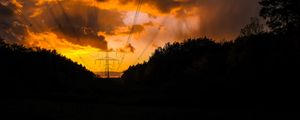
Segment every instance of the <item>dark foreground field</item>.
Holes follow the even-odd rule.
[[[228,97],[221,98],[210,96],[214,99],[189,97],[181,98],[165,98],[162,94],[157,96],[157,93],[151,93],[144,91],[123,95],[117,95],[94,98],[59,97],[55,98],[47,98],[33,97],[29,98],[21,97],[17,98],[7,97],[1,99],[1,117],[7,119],[34,119],[39,120],[43,119],[48,120],[95,120],[99,119],[110,120],[186,120],[190,119],[209,120],[254,120],[289,119],[299,119],[299,112],[294,112],[298,109],[296,104],[282,103],[283,102],[290,102],[288,101],[283,101],[279,100],[268,101],[260,99],[255,101],[251,100],[244,100],[248,98],[233,97],[236,99],[226,98]],[[274,98],[277,99],[283,99],[281,98]]]

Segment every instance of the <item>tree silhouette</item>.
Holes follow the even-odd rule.
[[[253,35],[254,35],[265,32],[264,27],[264,25],[260,23],[259,19],[257,18],[251,18],[250,21],[250,23],[245,26],[245,27],[241,29],[240,33],[240,37],[248,36]]]
[[[7,44],[0,40],[0,53],[1,57],[0,62],[1,67],[0,70],[1,86],[0,84],[1,93],[11,96],[49,96],[50,94],[55,95],[59,94],[63,96],[68,95],[72,92],[78,95],[83,94],[78,92],[91,92],[92,85],[94,80],[96,80],[95,75],[84,67],[59,54],[54,50],[49,50],[38,48],[26,48],[26,47],[14,44]]]
[[[299,28],[300,20],[300,8],[299,10],[300,5],[300,1],[298,0],[262,0],[260,3],[262,6],[260,13],[261,16],[266,19],[267,23],[271,29],[272,28],[275,31],[287,31],[288,29]]]

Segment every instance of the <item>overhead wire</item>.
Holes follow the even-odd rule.
[[[135,15],[134,15],[132,27],[131,27],[128,38],[125,44],[125,46],[129,44],[132,38],[132,35],[135,29],[135,26],[134,25],[136,24],[138,17],[140,13],[141,8],[143,3],[143,0],[139,0],[136,11],[135,10]],[[122,57],[118,66],[117,70],[119,70],[124,61],[125,57],[125,53],[123,53]]]
[[[144,46],[144,48],[140,54],[137,58],[135,62],[135,63],[139,63],[138,62],[146,51],[147,50],[148,50],[151,45],[152,45],[160,31],[161,31],[162,26],[164,25],[168,17],[167,15],[161,23],[157,30],[155,31],[154,36],[153,34],[150,40],[146,46],[145,48]]]
[[[63,14],[64,18],[65,16],[64,20],[65,19],[67,23],[71,25],[71,29],[74,34],[77,35],[76,32],[76,29],[73,24],[71,20],[70,19],[70,18],[63,5],[60,1],[56,0],[57,3],[60,9]],[[50,14],[54,19],[54,20],[58,27],[61,32],[64,32],[63,26],[60,23],[58,19],[55,15],[51,8],[50,8],[48,4],[47,3],[47,8],[50,13]],[[87,65],[86,61],[83,59],[81,55],[76,54],[76,55],[84,65],[85,66],[88,68],[89,68]],[[80,38],[81,37],[77,36],[76,37],[79,42],[81,42],[80,39]],[[91,57],[91,52],[90,55]]]
[[[152,38],[147,45],[143,50],[139,56],[138,57],[136,61],[135,62],[135,63],[139,63],[138,62],[145,52],[155,40],[155,39],[157,36],[159,31],[157,31],[153,37],[152,35]],[[186,19],[183,19],[183,23],[185,27],[186,30],[187,28],[188,33],[190,33],[194,34],[194,31],[192,31]],[[167,18],[166,16],[163,21],[160,26],[160,27],[163,26],[163,23],[164,25]],[[159,29],[160,31],[160,28]]]

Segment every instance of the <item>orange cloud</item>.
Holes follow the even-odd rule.
[[[130,64],[136,64],[136,61],[143,61],[148,59],[156,47],[162,46],[168,42],[181,41],[188,38],[203,36],[211,37],[218,40],[231,39],[237,36],[241,27],[248,22],[250,17],[255,17],[259,11],[258,7],[257,0],[228,0],[224,1],[216,0],[143,0],[139,13],[136,12],[139,0],[0,0],[0,36],[11,43],[17,43],[24,44],[28,46],[36,46],[51,49],[56,49],[62,54],[72,59],[85,65],[91,70],[95,72],[99,70],[92,66],[99,52],[111,50],[126,53],[124,64],[120,67],[119,71],[125,70]]]
[[[117,49],[117,51],[125,53],[134,53],[135,49],[131,44],[127,44],[125,47]]]

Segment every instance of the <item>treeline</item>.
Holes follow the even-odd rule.
[[[148,62],[132,66],[127,70],[124,73],[122,77],[127,85],[132,86],[143,86],[166,90],[175,95],[184,94],[182,95],[192,94],[201,96],[201,93],[216,93],[226,92],[237,93],[236,96],[254,94],[259,95],[277,95],[281,93],[288,94],[294,93],[299,91],[298,83],[299,75],[297,70],[300,66],[299,38],[298,33],[293,33],[286,35],[276,35],[272,33],[263,33],[259,34],[237,38],[234,42],[218,43],[213,42],[213,40],[207,38],[191,39],[181,43],[167,44],[165,47],[157,49]]]
[[[218,43],[211,39],[207,38],[189,39],[181,43],[178,42],[170,44],[166,44],[165,47],[158,48],[150,58],[148,62],[132,66],[124,72],[122,78],[128,86],[140,88],[146,88],[151,91],[157,91],[154,96],[163,94],[162,97],[157,97],[160,101],[169,104],[184,105],[189,104],[205,106],[210,108],[219,107],[224,107],[228,108],[237,107],[248,108],[261,104],[269,110],[273,109],[282,110],[281,108],[292,108],[298,104],[295,96],[299,91],[299,83],[300,51],[299,10],[294,6],[299,6],[300,1],[294,0],[285,1],[277,0],[263,0],[259,3],[262,5],[261,16],[267,21],[268,31],[265,30],[263,25],[259,23],[258,19],[252,19],[250,24],[246,25],[241,31],[241,35],[232,42]]]
[[[23,46],[19,45],[13,45],[0,42],[0,56],[1,54],[0,63],[0,76],[1,82],[0,87],[2,95],[7,96],[14,96],[12,97],[21,96],[46,96],[50,97],[57,96],[75,96],[82,95],[84,96],[90,94],[93,87],[94,81],[97,79],[95,75],[84,67],[59,54],[54,50],[49,50],[38,48],[27,48]]]

